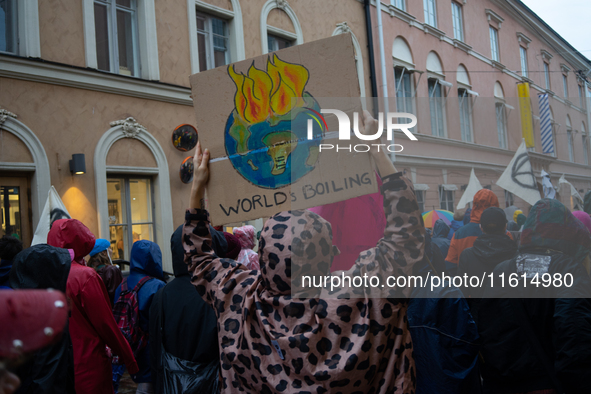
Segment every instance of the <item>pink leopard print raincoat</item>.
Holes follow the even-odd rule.
[[[330,224],[319,216],[309,211],[282,212],[269,219],[262,232],[259,255],[261,270],[249,270],[232,260],[217,258],[212,249],[209,228],[208,212],[204,210],[187,210],[183,239],[189,271],[193,273],[192,282],[201,296],[214,308],[218,321],[222,382],[223,392],[279,393],[414,393],[416,376],[411,337],[407,326],[406,301],[400,298],[370,298],[368,294],[342,289],[335,295],[352,297],[345,299],[319,297],[317,290],[310,290],[314,298],[291,298],[292,279],[295,287],[301,275],[328,274],[334,251]],[[379,276],[383,280],[390,275],[411,275],[414,263],[423,259],[424,241],[424,227],[411,183],[399,173],[384,178],[382,188],[387,224],[384,235],[375,247],[361,254],[348,274]],[[380,294],[385,297],[401,296],[399,289]]]

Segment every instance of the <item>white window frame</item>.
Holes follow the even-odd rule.
[[[244,31],[243,30],[243,19],[239,0],[230,0],[232,6],[232,10],[228,10],[205,2],[200,0],[187,0],[190,54],[192,74],[200,72],[196,17],[196,10],[227,21],[229,33],[229,55],[231,62],[237,62],[245,59]]]
[[[491,59],[495,61],[500,62],[499,43],[498,33],[498,29],[494,28],[494,27],[489,25],[490,44],[491,46]]]
[[[415,108],[415,91],[414,74],[414,70],[410,70],[406,67],[394,64],[394,69],[395,94],[396,100],[396,108],[397,112],[402,112],[414,114],[416,115]],[[410,91],[406,93],[406,89],[404,87],[404,83],[400,84],[397,84],[396,73],[397,69],[401,69],[402,77],[400,78],[404,79],[407,75],[410,83]],[[399,119],[399,123],[406,123],[408,119]],[[410,94],[410,96],[402,95],[405,93]],[[403,100],[399,100],[400,97]]]
[[[16,34],[17,47],[15,52],[0,52],[1,53],[8,53],[24,57],[41,58],[41,52],[39,26],[39,11],[38,0],[16,0],[16,25],[17,23]]]
[[[506,104],[498,99],[495,103],[495,113],[497,128],[497,132],[499,144],[499,147],[503,149],[508,149],[507,121],[507,117]]]
[[[452,190],[445,190],[445,189],[441,184],[439,187],[439,201],[440,209],[444,209],[449,211],[454,212],[455,204],[454,205],[455,199],[455,192]],[[446,193],[451,193],[451,201],[447,198],[448,194]],[[443,205],[441,204],[445,204],[445,208],[441,206]],[[451,203],[451,209],[448,209],[450,206]]]
[[[391,5],[403,11],[406,11],[406,0],[391,0]]]
[[[545,79],[546,89],[550,90],[551,88],[550,69],[549,71],[550,66],[548,62],[543,62],[544,64],[544,73]]]
[[[573,132],[572,128],[567,128],[566,132],[567,134],[567,139],[568,149],[569,159],[570,163],[575,161],[574,150],[574,145]]]
[[[268,42],[268,33],[294,41],[294,45],[300,45],[304,43],[302,28],[296,14],[286,0],[280,2],[275,0],[268,0],[263,6],[261,12],[260,24],[262,53],[265,54],[269,53]],[[269,13],[275,8],[279,8],[285,12],[291,20],[295,30],[295,34],[276,27],[270,26],[267,23]]]
[[[451,1],[452,11],[452,17],[454,37],[457,40],[464,42],[464,33],[463,12],[463,8],[460,4],[455,1]]]
[[[424,15],[425,23],[433,27],[437,28],[437,7],[436,0],[423,0],[424,11]]]
[[[522,76],[527,78],[528,76],[528,69],[527,54],[527,50],[524,46],[519,46],[520,54],[521,74]]]
[[[138,77],[143,79],[152,80],[160,80],[157,36],[155,6],[155,0],[137,0],[137,27],[139,61],[137,65],[139,69]],[[97,62],[95,23],[94,10],[94,0],[82,0],[83,21],[84,27],[85,58],[87,67],[97,69],[98,61]]]
[[[120,66],[118,44],[117,17],[117,11],[125,12],[132,15],[131,22],[131,35],[133,64],[133,68],[130,70],[131,76],[138,77],[140,68],[139,57],[137,7],[139,0],[131,0],[131,12],[128,12],[128,8],[118,5],[116,0],[94,0],[95,4],[99,4],[105,7],[107,11],[107,25],[109,61],[109,70],[100,70],[117,74],[128,75],[120,72]],[[97,69],[98,67],[98,55],[97,57]]]
[[[472,111],[472,99],[469,88],[462,86],[458,86],[458,106],[460,119],[461,137],[462,141],[467,142],[474,142],[473,134]],[[462,96],[460,96],[460,91],[464,92]]]
[[[424,205],[425,203],[425,195],[426,191],[424,190],[415,190],[415,194],[417,199],[417,203],[419,207],[419,212],[421,212],[421,213],[425,211]]]
[[[586,131],[584,124],[582,126],[582,140],[584,156],[584,164],[589,165],[591,165],[590,158],[589,135]]]
[[[429,101],[430,113],[431,127],[432,135],[442,138],[447,138],[446,112],[446,96],[444,87],[440,83],[441,80],[438,78],[428,77],[428,87],[430,80],[435,80],[434,93],[438,83],[441,87],[441,97],[437,98],[441,101],[438,103],[431,100],[436,98],[429,93]],[[433,124],[433,115],[432,117],[433,110],[432,106],[435,102],[436,110],[441,110],[441,114],[440,118],[436,113],[437,124],[435,127]],[[436,135],[435,133],[438,129],[437,125],[438,127],[440,120],[443,127],[443,135],[440,135],[438,131]]]
[[[351,34],[355,55],[355,59],[358,78],[359,82],[361,97],[366,97],[366,92],[364,72],[364,62],[362,49],[356,36],[350,27],[349,27],[347,22],[343,22],[341,23],[337,23],[337,26],[333,32],[332,36],[349,33]]]
[[[582,85],[580,84],[578,84],[579,100],[581,110],[585,108],[584,97],[584,89]]]
[[[569,100],[568,99],[568,77],[566,73],[564,73],[562,74],[563,80],[563,91],[565,99]]]
[[[112,127],[105,132],[99,140],[94,151],[94,171],[99,237],[109,239],[107,179],[107,174],[120,174],[146,176],[151,176],[154,200],[154,222],[158,224],[154,229],[154,238],[160,240],[168,239],[174,231],[172,209],[172,202],[170,184],[170,171],[165,152],[154,136],[132,118],[110,123]],[[113,144],[122,138],[134,138],[145,144],[151,151],[156,161],[157,167],[143,167],[107,166],[106,161],[108,153]],[[163,269],[172,273],[172,258],[170,248],[162,247]]]
[[[213,23],[213,19],[217,19],[222,21],[225,23],[226,35],[223,37],[227,39],[227,45],[225,53],[224,65],[231,63],[230,48],[229,49],[230,41],[229,28],[229,24],[227,20],[208,13],[204,13],[199,10],[196,12],[199,12],[205,16],[205,20],[204,22],[206,26],[203,34],[198,28],[197,31],[197,35],[201,34],[206,35],[207,44],[206,47],[206,60],[207,64],[205,66],[207,71],[208,70],[215,68],[215,57],[214,40]]]

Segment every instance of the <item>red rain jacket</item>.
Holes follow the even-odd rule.
[[[107,291],[100,277],[94,269],[85,266],[84,256],[88,255],[94,246],[95,238],[88,228],[78,220],[72,219],[62,219],[54,222],[48,236],[48,245],[74,250],[74,256],[67,282],[67,295],[71,302],[71,316],[69,322],[69,329],[73,346],[75,369],[75,387],[77,393],[96,394],[113,393],[111,361],[107,355],[105,346],[109,346],[115,354],[119,355],[125,363],[130,374],[137,373],[138,367],[133,355],[131,348],[119,329],[113,316]]]

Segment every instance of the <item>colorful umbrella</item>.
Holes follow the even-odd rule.
[[[422,215],[426,228],[432,228],[438,219],[443,219],[446,224],[450,225],[453,218],[453,212],[437,209],[439,210],[433,210],[422,213]]]

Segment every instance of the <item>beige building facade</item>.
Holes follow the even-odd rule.
[[[116,258],[128,259],[133,240],[150,239],[162,245],[165,270],[172,271],[168,243],[173,230],[183,222],[190,186],[182,183],[179,176],[181,162],[194,152],[181,152],[172,146],[171,137],[176,126],[187,123],[197,127],[188,76],[194,73],[282,48],[344,33],[352,32],[361,86],[370,86],[364,6],[358,1],[194,0],[164,1],[146,0],[8,0],[2,10],[6,29],[0,55],[0,181],[2,195],[3,233],[17,234],[29,244],[50,188],[54,186],[72,217],[81,220],[99,237],[111,239]],[[76,175],[70,171],[69,162],[74,154],[85,154],[85,174]]]

